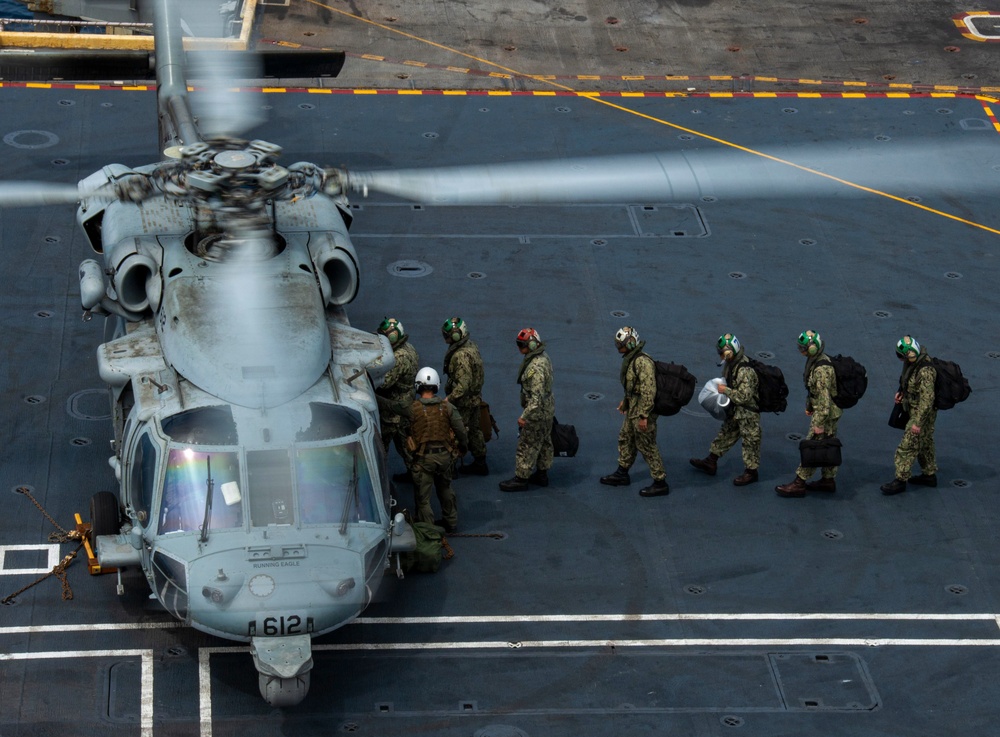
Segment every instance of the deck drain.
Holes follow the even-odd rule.
[[[843,533],[837,530],[831,529],[829,530],[825,530],[821,533],[824,538],[831,540],[838,540],[843,538]]]
[[[766,360],[770,360],[775,358],[775,353],[768,351],[759,351],[755,354],[759,359]]]
[[[706,593],[707,587],[699,585],[689,585],[684,588],[684,590],[686,593],[697,596]]]
[[[936,112],[943,115],[949,115],[953,113],[954,112],[950,109],[946,108],[937,108]]]
[[[742,272],[735,271],[728,274],[729,278],[736,280],[738,280],[746,278],[746,274]]]
[[[744,721],[741,717],[733,715],[726,715],[720,718],[721,724],[727,727],[734,727],[734,728],[743,726]]]
[[[950,482],[954,487],[961,488],[968,488],[972,485],[969,481],[962,479],[954,479]]]
[[[298,108],[304,110],[310,110],[315,109],[315,105],[310,103],[302,103],[298,105]]]
[[[40,395],[30,395],[24,398],[25,403],[34,405],[41,404],[45,402],[45,397]]]
[[[422,134],[424,138],[431,139],[435,139],[439,137],[439,134],[435,132],[426,132]]]
[[[945,278],[956,280],[962,278],[962,274],[958,272],[950,271],[944,274]]]
[[[473,271],[475,272],[470,272],[467,276],[471,279],[482,279],[486,277],[485,273]]]
[[[964,585],[956,584],[952,584],[945,587],[945,590],[949,593],[958,596],[964,595],[968,593],[968,589]]]
[[[595,392],[591,392],[584,395],[585,399],[592,401],[598,401],[603,399],[604,395],[600,393]]]
[[[592,245],[597,246],[603,246],[607,245],[607,241],[604,239],[593,239],[591,242]]]
[[[802,440],[803,436],[798,433],[793,432],[786,434],[786,438],[794,442],[798,442]]]
[[[14,487],[11,490],[13,493],[22,495],[33,494],[34,490],[34,487],[27,485],[22,484]]]
[[[186,651],[183,647],[174,645],[166,648],[166,652],[167,656],[172,657],[180,657],[186,655]]]
[[[688,141],[693,140],[694,140],[694,136],[690,134],[681,134],[676,137],[680,140]]]
[[[55,166],[66,166],[71,162],[67,159],[62,158],[52,159],[51,163]]]
[[[58,103],[61,106],[71,106],[75,105],[75,101],[71,100],[63,99],[64,100],[59,100]]]
[[[787,107],[782,109],[782,112],[788,114],[794,114],[798,113],[798,109],[794,108]]]
[[[346,722],[340,725],[340,731],[344,732],[351,733],[357,732],[360,728],[359,724],[355,722]]]
[[[433,269],[430,265],[420,261],[412,260],[405,260],[395,262],[387,266],[387,270],[391,275],[406,278],[411,278],[422,277],[432,273]]]
[[[805,238],[799,240],[799,244],[805,246],[809,246],[816,245],[817,241],[811,239]]]
[[[629,312],[622,310],[615,310],[610,313],[612,317],[624,318],[629,316]]]
[[[480,109],[479,107],[479,112],[485,113],[490,111],[490,108],[486,107],[481,107]]]
[[[691,114],[701,114],[703,111],[699,109],[693,109],[689,112],[691,112]]]
[[[76,437],[71,440],[70,444],[77,447],[82,447],[89,446],[92,442],[89,438],[83,437]]]
[[[905,198],[907,201],[915,203],[920,203],[922,200],[922,198],[918,196],[909,196]]]
[[[561,113],[567,113],[571,112],[571,108],[563,106],[555,107],[555,111]]]
[[[877,310],[873,312],[874,316],[878,318],[884,319],[892,317],[892,313],[888,311],[884,310]]]
[[[34,313],[36,317],[41,318],[50,318],[53,316],[53,312],[46,310],[40,310]]]
[[[43,241],[50,244],[55,244],[60,242],[60,236],[46,236]]]
[[[986,357],[993,359],[1000,359],[1000,352],[996,351],[991,351],[986,353]]]
[[[701,197],[701,201],[708,203],[712,203],[717,201],[717,197],[709,195],[708,195]]]
[[[890,136],[884,135],[878,135],[874,137],[874,140],[882,142],[892,140]]]

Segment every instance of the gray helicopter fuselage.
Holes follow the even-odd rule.
[[[108,200],[81,208],[80,219],[95,249],[103,254],[104,295],[95,307],[111,308],[107,341],[97,350],[100,375],[110,386],[115,426],[115,455],[110,460],[120,482],[125,521],[119,534],[98,536],[98,555],[103,565],[140,564],[154,595],[173,615],[200,630],[235,640],[319,635],[349,622],[367,606],[386,566],[391,530],[388,484],[373,387],[394,364],[387,339],[351,328],[341,305],[358,289],[354,254],[338,204],[322,194],[311,198],[276,202],[271,209],[277,253],[233,259],[198,252],[195,208],[160,197],[136,203]],[[81,293],[93,292],[94,271],[81,266]],[[94,177],[112,177],[116,168],[110,166]]]

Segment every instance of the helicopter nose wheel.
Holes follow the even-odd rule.
[[[288,707],[297,705],[305,698],[308,692],[310,683],[310,672],[289,678],[285,678],[259,673],[259,689],[262,696],[269,705],[277,707]]]

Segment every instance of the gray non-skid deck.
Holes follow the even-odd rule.
[[[372,330],[386,314],[403,319],[424,364],[439,367],[444,350],[438,327],[453,313],[466,318],[487,362],[487,398],[502,430],[489,447],[490,477],[458,480],[461,532],[503,535],[453,538],[454,557],[439,573],[393,581],[360,621],[318,641],[311,693],[294,709],[272,710],[261,701],[246,648],[184,629],[144,605],[148,593],[136,572],[125,574],[126,595],[116,597],[114,576],[88,577],[82,561],[70,567],[73,601],[61,601],[58,583],[47,581],[0,610],[0,731],[5,736],[60,733],[185,735],[246,733],[411,735],[806,734],[855,735],[990,733],[995,722],[1000,654],[996,480],[993,446],[1000,228],[991,187],[1000,166],[1000,139],[983,102],[974,98],[826,99],[612,98],[617,108],[577,97],[305,94],[267,95],[270,122],[254,134],[285,146],[284,163],[306,160],[361,169],[726,147],[698,133],[757,150],[784,144],[843,152],[817,163],[832,174],[859,155],[877,178],[884,153],[910,147],[927,152],[886,196],[834,184],[806,197],[768,197],[769,183],[810,176],[775,162],[757,197],[714,196],[681,202],[608,201],[594,206],[439,208],[357,197],[353,235],[362,263],[362,292],[349,310],[353,324]],[[37,577],[12,570],[47,567],[49,524],[15,488],[26,487],[65,526],[97,490],[115,488],[107,461],[110,426],[93,355],[103,326],[81,321],[76,270],[87,255],[70,207],[0,212],[4,438],[1,595]],[[724,458],[714,479],[690,469],[686,458],[705,453],[718,424],[695,404],[659,424],[671,495],[639,499],[647,468],[637,462],[632,487],[611,490],[596,481],[615,467],[619,360],[611,337],[624,324],[636,326],[654,357],[683,362],[703,381],[718,374],[713,343],[721,332],[734,331],[752,353],[782,366],[792,392],[787,413],[765,416],[761,483],[739,490],[729,480],[742,469],[738,448]],[[153,92],[0,89],[3,178],[73,181],[108,163],[142,164],[154,159]],[[969,402],[938,416],[939,487],[883,497],[898,433],[885,426],[899,372],[893,343],[910,332],[935,354],[959,361],[975,390]],[[836,494],[781,500],[772,487],[791,479],[806,422],[795,337],[805,328],[818,329],[832,351],[852,354],[869,368],[869,393],[841,422],[845,459]],[[557,416],[581,433],[580,455],[556,461],[549,489],[504,495],[496,484],[512,474],[517,404],[515,333],[526,324],[539,329],[555,365]],[[753,154],[732,150],[734,168]],[[941,156],[958,145],[967,155]]]

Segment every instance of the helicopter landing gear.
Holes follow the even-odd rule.
[[[294,635],[279,637],[257,636],[251,637],[251,651],[259,676],[259,689],[262,696],[269,705],[280,707],[293,706],[301,702],[308,693],[310,681],[310,671],[313,665],[311,654],[311,637],[307,635]]]
[[[93,495],[90,502],[91,533],[94,538],[100,535],[111,535],[118,534],[121,529],[121,514],[118,499],[114,493],[107,491],[101,491]]]
[[[308,692],[310,683],[310,673],[306,672],[300,675],[290,678],[283,678],[259,673],[259,690],[265,701],[272,706],[279,707],[285,707],[297,705],[304,699]]]

